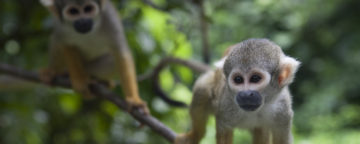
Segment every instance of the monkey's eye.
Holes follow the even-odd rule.
[[[88,5],[84,7],[84,11],[85,13],[89,13],[93,11],[94,7],[92,5]]]
[[[251,76],[250,81],[252,83],[258,83],[262,78],[262,77],[256,74],[255,74]]]
[[[233,79],[233,81],[237,84],[242,84],[244,81],[243,77],[239,76],[235,76]]]
[[[70,8],[68,11],[69,14],[74,15],[75,15],[79,14],[79,10],[76,8]]]

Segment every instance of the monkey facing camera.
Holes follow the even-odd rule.
[[[190,112],[192,123],[191,130],[187,133],[178,135],[175,140],[175,144],[199,144],[206,131],[206,125],[209,115],[212,114],[216,117],[216,140],[217,144],[232,144],[233,130],[235,128],[247,129],[252,132],[253,140],[253,144],[270,144],[272,139],[272,144],[292,144],[292,138],[291,129],[293,113],[291,105],[291,95],[287,86],[292,83],[300,63],[295,59],[285,55],[279,46],[272,42],[266,39],[249,39],[230,47],[226,52],[224,57],[215,64],[216,68],[202,75],[196,82],[193,89],[193,96],[190,108]]]
[[[50,40],[49,48],[50,54],[49,66],[41,72],[41,79],[46,83],[50,83],[57,76],[67,74],[70,76],[71,85],[75,91],[81,94],[85,97],[93,97],[89,84],[97,82],[100,80],[110,83],[114,80],[119,79],[127,101],[129,105],[129,110],[135,108],[141,108],[147,115],[149,112],[145,102],[143,102],[139,95],[136,77],[136,72],[131,52],[128,47],[127,41],[124,32],[120,16],[110,0],[39,0],[45,6],[54,17],[54,30]]]
[[[92,30],[94,25],[94,21],[97,21],[98,17],[100,11],[98,10],[100,9],[99,4],[101,4],[102,3],[97,3],[94,1],[88,1],[82,0],[84,1],[79,1],[76,3],[67,2],[67,5],[63,6],[63,12],[61,13],[64,17],[63,20],[66,21],[71,24],[76,31],[82,34],[86,34]]]

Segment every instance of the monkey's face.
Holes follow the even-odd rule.
[[[269,73],[263,70],[255,68],[248,71],[243,71],[239,68],[237,69],[233,69],[228,78],[228,85],[232,94],[234,97],[234,99],[239,106],[241,108],[246,111],[254,111],[260,107],[264,102],[264,98],[262,94],[265,88],[269,85],[271,77]]]
[[[80,2],[76,1],[69,1],[62,9],[61,14],[63,18],[65,24],[72,28],[74,30],[79,33],[84,34],[91,32],[98,25],[99,19],[100,8],[98,4],[94,1],[86,0],[84,0]]]
[[[272,42],[266,39],[249,39],[233,46],[231,48],[226,56],[221,61],[217,62],[216,66],[222,68],[223,72],[227,79],[227,84],[230,94],[239,107],[247,111],[254,111],[258,109],[266,102],[274,98],[274,94],[279,92],[293,81],[295,73],[300,63],[294,59],[285,55],[279,46]]]

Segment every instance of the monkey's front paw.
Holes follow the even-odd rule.
[[[41,81],[46,84],[49,85],[51,85],[56,75],[56,72],[48,68],[43,68],[45,69],[41,69],[39,72],[39,76]]]
[[[192,144],[191,141],[190,137],[189,139],[189,134],[187,133],[183,134],[181,134],[177,135],[175,139],[174,144]]]
[[[95,98],[95,95],[91,92],[91,88],[90,85],[95,84],[97,84],[97,81],[93,80],[86,80],[82,81],[77,81],[72,82],[72,86],[74,90],[75,91],[80,94],[86,99],[91,99]]]
[[[89,90],[91,89],[85,88],[74,88],[75,91],[83,96],[84,98],[89,100],[90,99],[94,99],[95,97],[95,95]]]
[[[128,104],[128,111],[130,111],[134,109],[138,109],[143,113],[146,115],[150,114],[150,112],[148,108],[146,103],[139,99],[136,99],[131,97],[127,97],[126,100]]]
[[[97,82],[104,85],[108,88],[110,89],[114,89],[116,86],[116,81],[112,80],[96,80]]]

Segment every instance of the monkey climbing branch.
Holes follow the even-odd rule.
[[[176,133],[162,123],[158,120],[150,115],[145,115],[140,111],[136,109],[127,112],[132,115],[135,119],[144,124],[148,126],[154,131],[158,133],[158,134],[162,136],[170,142],[173,142],[175,138],[176,134]],[[6,64],[0,63],[0,73],[6,74],[11,76],[38,83],[43,83],[40,79],[39,75],[36,72],[28,71]],[[125,100],[122,99],[114,93],[109,90],[104,86],[99,84],[92,84],[91,86],[91,90],[94,94],[95,96],[109,100],[122,110],[126,111],[128,107],[128,105]],[[65,78],[56,78],[56,79],[52,84],[55,86],[70,88],[70,83],[69,79]]]

